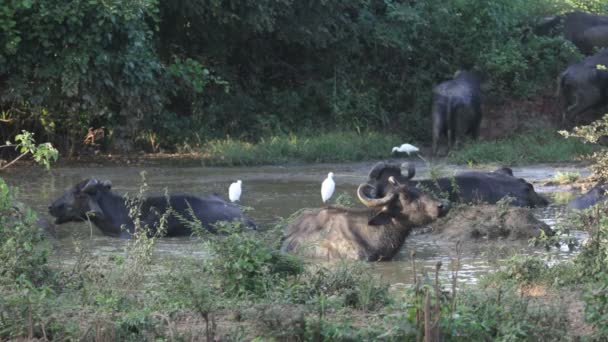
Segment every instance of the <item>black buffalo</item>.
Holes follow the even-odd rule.
[[[445,195],[451,202],[474,203],[480,202],[494,204],[508,196],[511,200],[509,204],[521,207],[532,207],[545,206],[549,203],[545,198],[536,193],[532,185],[521,178],[514,177],[511,169],[504,167],[492,172],[481,172],[475,171],[463,172],[451,177],[444,177],[433,180],[412,180],[415,174],[415,169],[412,164],[408,164],[408,176],[401,175],[401,166],[393,163],[379,162],[371,170],[367,182],[377,189],[376,196],[382,196],[387,179],[392,176],[402,182],[408,182],[424,190],[440,195]]]
[[[446,81],[441,83],[434,88],[433,93],[432,122],[433,121],[432,135],[433,139],[432,144],[432,152],[434,156],[437,152],[439,140],[443,137],[447,137],[448,147],[448,151],[456,144],[457,140],[460,135],[468,134],[474,139],[478,138],[480,125],[482,117],[481,104],[481,96],[480,81],[472,72],[462,71],[457,73],[456,77],[452,80]]]
[[[56,223],[60,224],[72,221],[84,221],[88,219],[98,227],[104,234],[112,236],[129,237],[134,233],[135,226],[126,204],[127,198],[116,194],[111,191],[111,182],[94,179],[87,179],[80,182],[67,191],[49,206],[49,213],[56,218]],[[165,196],[153,196],[144,198],[139,205],[138,217],[149,230],[149,234],[155,234],[159,228],[161,217],[168,212],[165,236],[186,236],[192,233],[190,226],[183,219],[191,222],[197,219],[211,232],[215,232],[213,224],[222,221],[240,221],[251,228],[255,228],[255,223],[243,216],[239,207],[225,201],[216,195],[201,197],[185,194],[176,194]]]
[[[565,15],[563,20],[564,34],[565,38],[571,41],[583,53],[588,55],[593,53],[596,47],[608,47],[608,16],[599,15],[581,12],[573,12]]]
[[[552,35],[562,33],[565,38],[570,41],[584,54],[588,55],[593,54],[596,48],[604,48],[608,47],[608,16],[598,15],[578,11],[560,15],[541,18],[534,27],[534,33],[538,35]]]
[[[608,184],[597,184],[587,192],[576,197],[567,205],[571,209],[577,209],[579,210],[588,208],[606,199],[608,194]]]
[[[558,93],[559,99],[562,105],[562,121],[564,124],[568,121],[573,120],[579,115],[591,109],[602,106],[608,102],[608,71],[602,67],[608,67],[608,49],[604,49],[596,54],[586,58],[581,62],[571,65],[560,75],[558,85]]]

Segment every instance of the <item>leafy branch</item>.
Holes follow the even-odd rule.
[[[1,148],[13,147],[21,153],[19,156],[0,168],[2,170],[7,168],[25,156],[31,154],[36,162],[39,164],[44,165],[47,171],[50,167],[51,162],[56,161],[58,157],[58,151],[53,147],[51,143],[44,143],[36,145],[33,137],[34,133],[22,130],[22,133],[17,135],[15,138],[15,144],[8,141],[4,145],[0,145]]]

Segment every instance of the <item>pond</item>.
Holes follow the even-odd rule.
[[[111,180],[115,192],[135,194],[142,183],[141,171],[145,171],[150,194],[163,192],[165,188],[172,192],[185,192],[197,194],[206,194],[217,192],[227,199],[227,190],[230,183],[238,179],[243,181],[242,205],[255,208],[249,214],[262,227],[274,224],[279,217],[286,217],[303,207],[321,207],[320,185],[330,171],[335,173],[336,191],[333,197],[345,192],[356,198],[355,193],[357,185],[367,179],[367,174],[375,162],[295,165],[291,166],[236,167],[227,168],[171,165],[104,167],[68,167],[56,168],[48,172],[38,169],[13,169],[1,175],[9,184],[19,189],[18,198],[38,212],[40,216],[49,220],[54,220],[47,212],[47,206],[67,189],[83,179],[92,177]],[[415,234],[409,237],[394,261],[373,264],[372,269],[395,286],[412,283],[412,264],[410,260],[410,251],[416,251],[417,268],[433,269],[438,261],[443,262],[442,277],[450,276],[449,264],[456,256],[454,243],[431,243],[426,239],[420,239]],[[552,202],[549,207],[533,210],[536,216],[550,225],[554,225],[565,210],[565,204],[572,194],[557,186],[544,186],[543,181],[553,177],[558,172],[576,172],[584,176],[590,175],[588,169],[574,165],[534,165],[513,168],[514,174],[533,183],[537,191],[548,197]],[[69,263],[75,258],[75,241],[81,241],[82,245],[96,253],[120,252],[126,244],[123,240],[102,235],[96,227],[91,227],[86,223],[69,223],[57,227],[57,237],[53,241],[56,260]],[[504,256],[499,245],[491,248],[468,248],[462,251],[460,258],[462,266],[459,275],[460,282],[473,283],[483,274],[492,271]],[[207,257],[193,238],[164,238],[157,243],[155,257],[182,256]],[[560,250],[548,252],[543,249],[525,248],[517,246],[519,254],[540,254],[554,261],[567,259],[576,254],[565,247]],[[465,166],[441,165],[437,168],[446,176],[469,169]],[[422,162],[416,161],[417,179],[428,178],[429,170]],[[574,236],[581,241],[585,238],[585,233],[574,231]]]

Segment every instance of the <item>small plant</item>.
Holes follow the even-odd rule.
[[[573,183],[580,179],[580,173],[576,172],[559,172],[559,170],[553,178],[552,181],[559,184],[566,184]]]

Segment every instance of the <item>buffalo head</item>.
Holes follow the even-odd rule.
[[[109,193],[112,185],[109,180],[104,181],[100,181],[96,179],[87,179],[77,184],[65,192],[61,197],[56,200],[48,207],[50,214],[56,218],[55,224],[60,224],[72,221],[80,221],[87,220],[88,217],[97,216],[104,216],[103,212],[99,206],[99,200],[103,193]]]
[[[447,203],[437,200],[433,196],[424,193],[415,187],[399,183],[395,177],[390,175],[384,197],[376,198],[372,194],[377,194],[377,189],[372,185],[365,183],[360,185],[357,191],[357,195],[360,201],[366,206],[372,210],[368,224],[374,226],[390,224],[398,224],[408,226],[416,226],[426,224],[444,215],[449,209]]]

